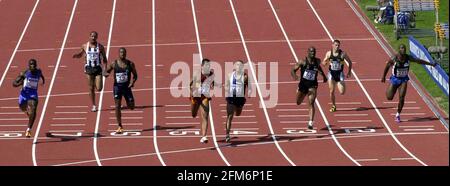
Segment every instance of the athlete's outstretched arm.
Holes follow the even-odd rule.
[[[348,69],[347,78],[351,77],[352,66],[352,62],[348,55],[346,54],[348,53],[344,53],[344,60],[348,62]]]
[[[17,87],[22,85],[23,83],[24,78],[25,80],[25,73],[23,72],[21,72],[17,78],[13,81],[13,87]]]
[[[426,65],[433,66],[433,67],[437,65],[437,63],[433,63],[433,64],[424,60],[423,60],[416,58],[411,57],[410,60],[412,62],[414,62],[420,64]]]
[[[387,72],[388,72],[390,68],[394,63],[392,59],[391,59],[387,61],[386,64],[385,68],[383,72],[383,74],[381,80],[382,83],[385,83],[385,78],[387,74]]]
[[[138,76],[136,68],[134,63],[132,62],[130,63],[131,67],[131,72],[133,76],[133,79],[130,85],[129,86],[130,88],[133,87],[138,78]]]
[[[80,52],[74,54],[73,57],[74,58],[79,58],[83,57],[84,52],[85,54],[85,48],[84,50],[85,46],[84,43],[81,47],[81,48]]]

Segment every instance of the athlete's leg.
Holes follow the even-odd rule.
[[[308,129],[312,130],[313,128],[313,124],[315,113],[315,105],[314,105],[317,93],[317,88],[310,88],[309,91],[308,98],[309,116],[309,120]]]
[[[196,117],[201,103],[199,101],[195,100],[197,98],[191,98],[191,113],[193,118],[195,118]]]
[[[226,134],[227,136],[226,141],[230,140],[228,139],[227,139],[229,135],[231,127],[232,119],[233,119],[236,108],[235,105],[228,103],[227,104],[227,113],[226,130]]]
[[[131,109],[129,110],[134,110],[135,106],[135,103],[134,96],[133,96],[131,88],[127,88],[126,92],[124,96],[125,99],[127,104],[127,108]]]
[[[28,128],[31,129],[34,123],[36,117],[36,113],[38,101],[34,99],[29,99],[27,102],[28,106],[29,120],[28,124]]]
[[[393,98],[397,90],[398,86],[398,85],[389,84],[389,85],[386,91],[386,98],[389,100],[393,100]]]
[[[301,91],[298,90],[296,94],[296,101],[297,105],[300,105],[303,101],[306,96],[306,94],[301,92]]]
[[[95,103],[95,86],[94,88],[95,84],[94,82],[95,80],[95,76],[93,76],[88,74],[86,75],[88,82],[89,90],[89,94],[91,101],[91,102],[94,107]]]
[[[345,82],[344,81],[341,81],[337,82],[337,87],[340,94],[340,95],[344,95],[345,93],[346,88],[345,90],[346,87],[345,86]]]
[[[96,75],[95,78],[95,86],[97,91],[101,91],[103,87],[103,82],[102,75]]]
[[[399,101],[398,106],[397,113],[400,114],[404,105],[406,93],[407,91],[407,82],[403,82],[399,87]]]
[[[332,106],[330,110],[332,112],[334,112],[336,109],[335,96],[334,91],[335,93],[335,87],[337,83],[331,78],[328,81],[329,88],[330,92],[329,92],[332,104]]]
[[[115,113],[116,119],[119,129],[124,127],[122,127],[121,116],[121,99],[122,101],[121,96],[120,98],[116,98],[114,99],[115,103]],[[122,131],[118,130],[117,133],[119,133]]]
[[[206,136],[208,127],[209,108],[209,99],[205,99],[207,98],[203,99],[201,104],[200,106],[201,124],[202,125],[201,130],[201,134],[202,136]]]

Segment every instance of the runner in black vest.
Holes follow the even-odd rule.
[[[309,114],[309,118],[310,120],[308,124],[308,129],[313,130],[313,125],[315,110],[314,103],[316,98],[317,92],[318,82],[317,77],[318,71],[322,75],[324,84],[328,80],[324,73],[320,65],[320,59],[315,57],[316,50],[313,46],[308,49],[308,55],[305,60],[301,60],[297,63],[296,63],[291,71],[291,76],[296,80],[300,80],[298,85],[297,96],[297,105],[301,104],[306,96],[308,96]],[[301,73],[299,78],[296,73],[300,69]]]
[[[117,59],[112,63],[108,65],[106,72],[105,77],[108,77],[110,72],[114,70],[114,83],[113,92],[115,103],[115,112],[118,125],[118,129],[115,132],[119,134],[123,132],[123,128],[121,120],[121,104],[122,96],[124,97],[128,108],[132,110],[135,108],[135,101],[131,89],[134,85],[137,79],[137,72],[134,63],[126,58],[126,49],[122,47],[119,50],[119,59]],[[133,78],[131,81],[131,74],[133,74]]]

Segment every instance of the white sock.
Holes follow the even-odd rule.
[[[29,128],[27,128],[27,131],[31,131],[31,129]]]
[[[312,126],[313,125],[313,121],[309,121],[309,124],[307,125]]]
[[[397,112],[396,115],[396,117],[400,116],[400,113]]]

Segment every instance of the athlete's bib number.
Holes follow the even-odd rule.
[[[128,77],[127,73],[116,73],[116,82],[119,83],[124,83],[128,81]]]
[[[25,87],[32,89],[37,89],[38,84],[38,80],[34,79],[27,79],[25,82]]]
[[[397,75],[395,76],[400,77],[406,77],[408,74],[408,69],[397,69]]]
[[[315,80],[316,71],[312,70],[305,70],[304,75],[303,73],[303,78],[307,80]]]
[[[98,53],[94,52],[90,52],[88,53],[89,57],[88,56],[89,60],[90,61],[92,62],[97,61],[98,57]]]
[[[338,61],[333,61],[331,64],[331,70],[337,71],[341,70],[341,63],[337,62]]]

